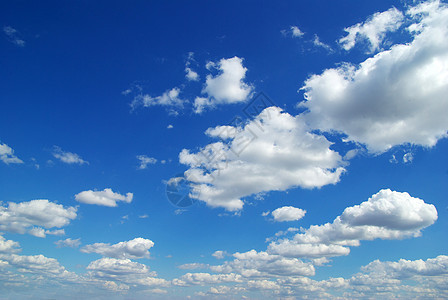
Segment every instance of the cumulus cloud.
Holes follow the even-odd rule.
[[[216,251],[211,255],[217,259],[223,259],[229,254],[226,251],[218,250]]]
[[[340,132],[347,135],[347,140],[365,144],[371,153],[381,153],[397,145],[412,144],[430,147],[434,146],[438,140],[447,136],[448,118],[446,119],[448,86],[448,8],[437,1],[423,3],[408,10],[405,15],[414,23],[407,28],[413,36],[411,43],[393,45],[390,50],[381,52],[357,65],[345,64],[339,67],[325,70],[322,74],[311,76],[302,87],[306,101],[299,105],[307,109],[306,120],[313,128],[328,132]]]
[[[199,79],[199,74],[192,69],[191,70],[191,65],[194,61],[195,62],[194,56],[194,52],[189,52],[188,55],[185,66],[185,70],[186,74],[185,76],[188,81],[198,81]]]
[[[78,154],[64,151],[59,147],[54,145],[53,156],[56,158],[65,163],[70,164],[78,164],[82,165],[85,164],[89,164],[89,162],[82,159]]]
[[[84,253],[97,253],[106,257],[121,259],[130,259],[149,258],[150,254],[148,250],[154,246],[154,244],[151,240],[142,238],[135,238],[135,239],[123,242],[121,242],[112,245],[108,243],[96,243],[82,247],[80,251]]]
[[[20,251],[21,251],[19,243],[11,240],[6,240],[0,233],[0,253],[3,254],[7,254],[16,253]]]
[[[285,36],[290,34],[292,37],[297,38],[301,38],[304,34],[304,32],[300,30],[301,29],[297,26],[291,26],[289,30],[282,30],[281,33]]]
[[[338,41],[345,50],[351,50],[359,40],[366,40],[370,45],[370,51],[378,50],[387,32],[393,32],[400,28],[403,22],[404,16],[397,8],[392,8],[384,12],[376,13],[366,21],[344,29],[348,34]]]
[[[155,164],[157,161],[157,159],[150,157],[149,157],[145,155],[139,155],[135,157],[140,161],[140,165],[139,165],[138,169],[142,170],[147,168],[149,164]]]
[[[59,248],[66,247],[75,248],[79,247],[81,244],[81,238],[75,239],[68,238],[64,240],[59,240],[53,243]]]
[[[24,47],[26,44],[26,43],[20,36],[19,32],[14,28],[10,26],[4,26],[3,28],[3,32],[5,33],[9,40],[11,42],[16,45],[20,47]]]
[[[116,207],[118,201],[122,201],[128,203],[132,202],[133,197],[133,193],[127,193],[126,195],[122,195],[118,193],[113,192],[110,188],[107,188],[102,191],[95,191],[89,190],[81,192],[75,195],[76,201],[87,204],[92,204],[111,207]]]
[[[238,274],[232,274],[234,273],[226,274],[220,274],[198,273],[187,273],[180,277],[180,279],[175,280],[174,283],[176,285],[197,285],[212,284],[229,283],[242,282],[242,276]]]
[[[247,70],[243,65],[243,59],[235,56],[235,57],[227,59],[222,59],[216,63],[210,62],[206,65],[208,69],[215,68],[220,72],[217,76],[207,75],[205,85],[202,92],[208,96],[205,98],[197,97],[194,102],[194,108],[196,113],[201,113],[206,107],[211,108],[220,104],[228,104],[244,102],[248,99],[253,87],[244,82]]]
[[[360,246],[360,240],[389,239],[400,239],[421,236],[421,230],[433,224],[437,219],[437,211],[434,205],[425,203],[422,199],[412,197],[407,193],[396,192],[386,189],[380,191],[361,204],[346,208],[342,214],[336,218],[333,222],[322,225],[313,225],[301,233],[296,234],[293,239],[284,239],[270,244],[267,252],[290,257],[326,257],[348,255],[350,251],[349,246]]]
[[[5,144],[0,144],[0,160],[6,164],[20,164],[24,162],[16,156],[14,155],[14,151],[12,148]]]
[[[299,220],[305,216],[306,212],[305,210],[291,206],[285,206],[276,209],[271,213],[275,221],[280,222],[291,221],[295,221]]]
[[[207,130],[207,135],[230,139],[207,145],[195,154],[185,149],[179,154],[179,161],[191,167],[185,172],[185,176],[191,183],[192,191],[190,196],[204,202],[211,207],[222,207],[230,211],[240,210],[244,206],[241,198],[251,195],[269,191],[283,191],[293,187],[314,188],[337,183],[345,169],[341,156],[336,152],[330,149],[331,144],[324,136],[308,132],[307,127],[300,116],[295,117],[282,111],[279,107],[269,107],[264,110],[253,120],[242,126],[225,126]]]
[[[50,231],[42,229],[59,228],[64,227],[77,217],[76,208],[74,207],[68,207],[66,208],[62,205],[51,202],[47,200],[31,200],[33,201],[17,203],[9,202],[7,205],[3,204],[0,207],[0,230],[8,231],[23,234],[26,232],[39,237],[44,237],[48,234],[59,234],[64,232],[62,231]]]

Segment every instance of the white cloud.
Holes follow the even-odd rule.
[[[199,80],[199,76],[197,72],[193,71],[190,67],[186,67],[185,70],[186,74],[185,77],[190,81],[197,81]]]
[[[299,220],[305,216],[306,212],[306,211],[299,208],[294,207],[290,206],[285,206],[276,209],[271,213],[275,221],[280,222],[291,221],[295,221]]]
[[[14,154],[14,150],[7,145],[5,144],[0,144],[0,160],[6,164],[15,164],[13,163],[20,164],[24,162],[16,156]]]
[[[407,152],[409,153],[405,153],[403,156],[403,162],[406,163],[410,163],[412,162],[414,158],[412,152]]]
[[[202,92],[208,95],[205,98],[197,97],[194,102],[195,113],[201,113],[207,107],[212,108],[217,105],[222,104],[228,104],[244,102],[248,99],[253,89],[253,87],[244,82],[247,70],[243,65],[243,59],[235,56],[235,57],[227,59],[222,59],[217,63],[213,63],[211,62],[206,65],[208,69],[214,68],[218,69],[220,73],[217,76],[207,75],[205,85]]]
[[[173,125],[169,124],[167,127],[167,129],[171,129],[174,128]]]
[[[269,107],[262,111],[258,116],[243,127],[222,126],[232,134],[219,134],[212,129],[206,130],[209,135],[234,137],[228,141],[212,143],[203,148],[197,154],[185,149],[179,154],[179,161],[183,164],[189,165],[190,169],[185,172],[185,177],[191,181],[192,191],[190,196],[204,202],[211,207],[222,207],[230,211],[242,210],[243,204],[241,198],[262,192],[273,191],[282,191],[293,187],[312,188],[337,183],[345,169],[341,166],[345,164],[338,153],[330,149],[331,143],[323,136],[308,132],[305,124],[300,116],[294,117],[276,107]]]
[[[381,52],[363,62],[357,66],[346,64],[337,68],[325,70],[322,74],[310,76],[303,86],[306,102],[299,104],[310,111],[306,114],[307,121],[313,128],[329,132],[337,131],[347,134],[347,140],[365,144],[372,153],[381,153],[395,146],[409,143],[429,147],[434,146],[438,140],[447,136],[448,122],[446,115],[448,104],[446,96],[448,92],[448,9],[445,4],[429,2],[410,9],[406,15],[416,22],[407,28],[414,37],[410,43],[394,45],[390,50]]]
[[[329,45],[322,42],[317,34],[314,35],[313,43],[316,47],[320,47],[330,52],[334,51],[333,50]]]
[[[199,285],[212,284],[229,283],[242,282],[242,276],[238,274],[232,274],[234,273],[226,274],[220,274],[198,273],[186,273],[179,279],[174,281],[175,285]]]
[[[135,239],[111,245],[108,243],[96,243],[82,247],[80,251],[84,253],[97,253],[107,257],[115,258],[120,259],[128,259],[149,258],[150,254],[148,250],[154,246],[154,244],[151,240],[142,238],[135,238]]]
[[[68,238],[64,240],[59,240],[53,243],[59,248],[66,247],[75,248],[79,247],[81,244],[81,238],[75,239]]]
[[[360,246],[360,240],[389,239],[400,239],[420,236],[421,230],[433,224],[437,219],[437,211],[434,205],[428,204],[420,199],[412,197],[407,193],[396,192],[386,189],[380,191],[361,204],[346,208],[342,214],[336,218],[333,222],[322,225],[314,225],[304,231],[295,235],[293,239],[286,239],[271,243],[268,248],[268,252],[289,257],[318,257],[348,255],[350,251],[349,246]]]
[[[23,47],[27,44],[26,43],[23,39],[21,39],[18,31],[12,27],[10,26],[4,26],[3,28],[3,32],[5,33],[9,40],[9,41],[18,46]]]
[[[281,33],[285,36],[290,35],[295,38],[301,38],[304,34],[305,33],[301,31],[298,26],[291,26],[289,30],[281,30]]]
[[[376,13],[363,23],[359,23],[350,27],[343,29],[349,34],[338,41],[346,51],[352,49],[359,40],[367,40],[370,45],[370,51],[378,50],[387,32],[393,32],[400,28],[403,22],[404,17],[402,13],[394,7],[384,12]]]
[[[201,263],[186,263],[188,264],[179,265],[178,268],[181,269],[189,270],[196,269],[205,269],[209,267],[209,265]]]
[[[59,147],[54,145],[53,156],[56,158],[65,163],[70,164],[78,164],[82,165],[85,164],[89,164],[89,162],[82,159],[78,154],[64,151]]]
[[[150,95],[141,93],[135,96],[131,104],[131,108],[134,109],[140,106],[146,107],[157,106],[162,106],[170,108],[170,113],[177,114],[177,110],[183,108],[185,102],[187,101],[179,97],[181,92],[179,88],[176,87],[166,91],[160,96],[152,97]]]
[[[48,228],[59,228],[67,225],[78,216],[76,213],[77,209],[74,207],[65,207],[59,204],[53,203],[46,200],[31,200],[33,201],[17,203],[9,202],[6,207],[3,203],[0,207],[0,230],[3,230],[23,234],[27,231],[31,234],[40,237],[45,237],[46,234],[57,234],[61,233],[60,231],[50,232],[38,227]]]
[[[210,267],[212,271],[222,273],[238,273],[245,277],[283,276],[313,276],[315,273],[315,269],[311,263],[304,262],[296,258],[289,258],[278,255],[270,254],[266,252],[258,252],[253,250],[243,253],[236,253],[232,255],[236,258],[232,261],[227,261],[222,265]]]
[[[6,240],[0,233],[0,253],[3,254],[7,254],[16,253],[20,251],[21,251],[19,243],[15,241],[10,240]]]
[[[155,164],[157,161],[157,159],[150,157],[149,157],[146,155],[139,155],[135,157],[140,161],[140,164],[138,168],[141,170],[144,169],[146,169],[149,164]]]
[[[87,204],[92,204],[105,206],[112,207],[116,207],[118,201],[122,201],[128,203],[132,202],[133,197],[133,193],[127,193],[126,195],[122,195],[118,193],[113,192],[110,188],[107,188],[102,191],[95,191],[89,190],[81,192],[75,195],[75,199],[79,202]]]
[[[217,259],[223,259],[229,254],[226,251],[218,250],[216,251],[211,255]]]

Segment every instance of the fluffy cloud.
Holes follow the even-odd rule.
[[[131,104],[131,108],[134,109],[139,106],[148,107],[157,106],[161,106],[166,107],[170,109],[170,113],[177,114],[177,110],[183,108],[184,104],[187,101],[179,97],[181,90],[176,87],[169,90],[166,90],[163,94],[159,96],[153,97],[147,94],[143,94],[141,93],[135,96]]]
[[[189,51],[188,56],[185,66],[185,70],[186,74],[185,76],[188,81],[198,81],[199,79],[199,74],[190,68],[192,62],[195,62],[194,55],[194,53]]]
[[[221,72],[217,76],[207,75],[205,85],[202,92],[208,95],[206,98],[196,97],[194,104],[195,112],[200,113],[207,107],[213,107],[220,104],[228,104],[242,102],[247,100],[253,88],[251,86],[244,82],[247,70],[243,65],[243,59],[235,56],[235,57],[227,59],[222,59],[217,63],[210,62],[206,65],[208,69],[215,68]]]
[[[12,148],[5,144],[0,144],[0,160],[6,164],[15,164],[13,163],[19,164],[24,162],[16,156],[14,155],[14,151]]]
[[[135,157],[140,161],[140,164],[138,168],[141,170],[146,169],[149,164],[155,164],[157,161],[157,159],[150,157],[149,157],[145,155],[139,155]]]
[[[20,251],[20,247],[19,243],[11,240],[6,240],[1,234],[0,237],[0,253],[4,253],[8,254],[15,253]]]
[[[211,255],[217,259],[223,259],[229,254],[226,251],[218,250],[216,251]]]
[[[70,164],[78,164],[82,165],[85,164],[89,164],[88,161],[83,160],[78,154],[69,152],[63,151],[60,147],[54,146],[53,155],[56,158],[65,163]]]
[[[293,239],[286,239],[271,243],[268,248],[269,253],[292,257],[318,257],[347,255],[350,251],[349,246],[359,246],[361,240],[388,239],[400,239],[419,236],[422,229],[432,225],[437,219],[437,213],[436,208],[420,199],[412,197],[407,193],[396,192],[387,189],[379,191],[365,202],[355,206],[346,208],[342,214],[336,218],[333,222],[322,225],[314,225],[304,231],[306,232],[296,234]]]
[[[339,131],[347,135],[347,140],[365,144],[372,153],[381,153],[394,146],[408,143],[430,147],[435,145],[439,139],[447,136],[448,118],[446,119],[448,86],[448,8],[437,1],[423,3],[406,11],[408,18],[415,22],[407,28],[413,36],[413,40],[407,44],[399,44],[392,46],[390,50],[381,52],[357,65],[346,64],[339,67],[326,70],[321,74],[311,76],[302,87],[306,101],[299,104],[308,110],[306,120],[313,128],[329,132]]]
[[[303,33],[298,26],[291,26],[289,30],[281,30],[281,33],[285,36],[290,35],[295,38],[300,38],[304,35],[304,31]]]
[[[82,247],[80,252],[89,253],[97,253],[107,257],[115,258],[120,259],[128,259],[149,258],[150,254],[148,250],[154,246],[154,244],[151,240],[142,238],[135,238],[135,239],[111,245],[107,243],[96,243]]]
[[[74,207],[68,207],[66,208],[62,205],[51,202],[47,200],[31,200],[33,201],[17,203],[10,202],[6,205],[0,205],[0,230],[3,230],[22,234],[28,231],[29,233],[39,237],[45,237],[45,234],[58,234],[63,233],[60,231],[44,231],[41,227],[49,229],[50,228],[59,228],[67,225],[78,216],[76,213],[77,209]],[[39,226],[37,228],[33,226]]]
[[[285,206],[276,209],[271,213],[275,221],[279,222],[292,221],[296,221],[304,217],[306,213],[306,211],[295,207],[289,206]]]
[[[185,149],[179,155],[180,162],[191,167],[185,173],[185,177],[191,182],[192,190],[191,196],[203,202],[212,207],[223,207],[230,211],[240,210],[243,206],[242,198],[250,195],[273,190],[280,191],[295,187],[310,188],[321,187],[325,185],[337,183],[345,170],[342,166],[346,164],[337,152],[330,149],[331,143],[323,136],[309,132],[300,115],[295,117],[276,107],[269,107],[264,110],[253,120],[243,126],[222,126],[207,130],[207,135],[229,139],[207,145],[197,153],[192,153]]]
[[[237,273],[242,275],[245,277],[279,276],[312,276],[315,274],[315,270],[312,264],[304,262],[296,258],[289,258],[278,255],[270,254],[266,252],[258,252],[253,250],[243,253],[236,253],[232,255],[236,258],[232,261],[227,261],[222,265],[209,267],[215,272],[224,273]]]
[[[112,207],[116,207],[118,201],[123,201],[127,203],[132,202],[133,197],[133,193],[127,193],[126,195],[122,195],[118,193],[113,192],[110,188],[107,188],[102,191],[95,191],[89,190],[81,192],[75,195],[75,199],[79,202],[88,204],[92,204],[105,206]]]
[[[237,274],[229,273],[231,274],[220,274],[198,273],[188,273],[183,275],[180,279],[174,281],[175,285],[197,285],[212,284],[229,283],[242,282],[242,276]]]
[[[339,40],[339,42],[345,50],[349,50],[353,48],[358,40],[367,40],[370,45],[370,51],[378,50],[384,38],[386,33],[396,31],[402,24],[404,17],[402,13],[395,8],[392,8],[387,11],[380,13],[376,13],[363,23],[359,23],[353,26],[343,29],[349,34]]]
[[[53,243],[59,248],[64,247],[76,248],[80,246],[81,244],[81,238],[75,239],[68,238],[64,240],[59,240]]]

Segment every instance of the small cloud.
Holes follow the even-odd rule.
[[[60,147],[54,145],[53,156],[56,158],[65,163],[70,164],[77,164],[81,165],[85,164],[89,164],[89,162],[82,159],[78,154],[70,152],[63,151]]]
[[[20,47],[24,47],[26,43],[23,39],[20,38],[20,35],[18,31],[12,27],[10,26],[5,26],[4,28],[3,26],[3,31],[6,35],[11,43],[12,43]]]
[[[410,152],[406,153],[403,156],[403,162],[406,163],[412,163],[412,162],[414,158],[412,153]]]
[[[127,193],[126,195],[122,195],[118,193],[113,192],[110,188],[107,188],[102,191],[94,191],[90,190],[84,191],[75,195],[76,201],[87,204],[92,204],[111,207],[116,207],[118,201],[122,201],[128,203],[132,202],[133,197],[133,193]]]
[[[226,255],[227,257],[228,255],[229,254],[225,251],[218,250],[216,251],[211,255],[217,259],[224,259]]]
[[[146,214],[138,216],[139,218],[144,219],[148,218],[149,216]]]
[[[170,124],[167,126],[167,129],[171,129],[175,127],[174,126]]]
[[[64,240],[59,240],[53,243],[57,246],[57,248],[67,247],[74,248],[75,248],[79,247],[81,244],[81,238],[75,239],[68,238]]]
[[[278,208],[276,210],[272,211],[271,215],[273,216],[274,220],[278,222],[295,221],[299,220],[305,216],[306,212],[305,210],[291,206],[286,206]]]
[[[12,148],[5,144],[0,144],[0,161],[1,161],[6,164],[21,164],[24,162],[16,156],[14,155],[14,151]]]
[[[270,213],[270,211],[265,211],[267,212],[263,212],[262,215],[264,217],[268,216]]]
[[[155,164],[157,161],[157,159],[150,157],[149,157],[145,155],[139,155],[135,157],[139,160],[140,160],[140,164],[138,168],[138,169],[142,170],[147,168],[149,164]]]
[[[320,41],[320,39],[316,33],[314,36],[313,44],[317,47],[320,47],[328,51],[328,52],[332,52],[333,50],[330,46]]]
[[[290,29],[286,30],[281,30],[281,33],[285,36],[290,35],[295,38],[301,38],[304,34],[304,32],[300,30],[297,26],[291,26]]]

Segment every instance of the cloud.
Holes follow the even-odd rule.
[[[295,221],[299,220],[305,216],[306,212],[306,211],[299,208],[294,207],[290,206],[285,206],[276,209],[271,213],[275,221],[280,222],[291,221]]]
[[[413,36],[413,40],[407,44],[399,44],[392,46],[390,50],[381,52],[357,65],[346,64],[339,67],[325,70],[322,74],[310,76],[302,88],[306,101],[298,105],[307,109],[306,120],[313,128],[328,132],[340,132],[347,135],[347,140],[365,144],[371,153],[381,153],[395,146],[409,143],[429,147],[434,146],[438,140],[447,136],[448,120],[445,113],[448,109],[446,98],[448,90],[448,7],[438,2],[425,2],[408,10],[407,15],[414,23],[407,28]]]
[[[226,274],[220,274],[198,273],[187,273],[180,277],[180,279],[174,280],[174,285],[199,285],[212,284],[229,283],[242,282],[242,276],[238,274],[232,274],[234,273]]]
[[[206,108],[211,108],[221,104],[230,104],[244,102],[248,99],[253,89],[253,87],[244,82],[247,70],[243,65],[243,59],[235,56],[235,57],[227,59],[222,59],[217,63],[210,62],[206,65],[208,69],[214,68],[220,71],[217,76],[207,75],[205,85],[202,92],[208,96],[204,98],[197,97],[194,102],[194,108],[196,113],[201,113]]]
[[[344,29],[348,34],[338,41],[345,50],[349,50],[353,48],[358,41],[365,40],[370,44],[370,51],[372,52],[379,49],[382,42],[387,32],[392,32],[398,30],[402,25],[404,17],[402,13],[394,7],[384,12],[376,13],[366,21]]]
[[[75,239],[68,238],[64,240],[59,240],[53,243],[59,248],[66,247],[75,248],[79,247],[81,244],[81,238]]]
[[[0,207],[0,230],[3,230],[23,234],[28,231],[28,233],[40,237],[44,237],[48,234],[61,233],[60,231],[53,232],[44,230],[43,228],[59,228],[67,225],[78,216],[76,213],[77,209],[74,207],[65,207],[59,204],[53,203],[47,200],[31,200],[33,201],[17,203],[9,202],[7,205],[3,204]],[[37,228],[33,226],[39,226]]]
[[[223,259],[229,254],[226,251],[218,250],[216,251],[211,255],[217,259]]]
[[[106,257],[121,259],[130,259],[149,258],[150,254],[148,250],[154,246],[154,244],[151,240],[142,238],[135,238],[135,239],[111,245],[107,243],[96,243],[82,247],[80,251],[84,253],[97,253]]]
[[[210,269],[215,272],[222,273],[237,273],[247,277],[281,276],[313,276],[315,273],[315,269],[311,263],[304,262],[296,258],[288,258],[280,255],[270,254],[266,252],[259,252],[252,250],[247,252],[241,253],[238,252],[232,255],[236,258],[232,261],[226,261],[223,265],[215,266],[211,266]]]
[[[9,254],[16,253],[20,251],[21,251],[19,243],[11,240],[6,240],[0,233],[0,254]]]
[[[388,189],[384,189],[375,194],[365,202],[348,208],[331,223],[327,223],[323,225],[313,225],[301,233],[296,234],[293,239],[285,239],[269,244],[268,253],[276,254],[291,257],[326,257],[348,255],[350,251],[349,246],[360,246],[360,240],[389,239],[401,239],[411,237],[417,237],[421,235],[421,230],[433,224],[437,219],[437,211],[434,205],[428,204],[421,199],[412,197],[407,193],[396,192]]]
[[[204,269],[208,268],[209,265],[201,263],[189,263],[187,264],[179,265],[178,268],[181,269],[186,269],[190,270],[195,269]]]
[[[0,144],[0,160],[6,164],[20,164],[24,162],[16,156],[14,154],[14,150],[7,145],[5,144]]]
[[[179,109],[182,109],[187,101],[183,99],[179,96],[181,92],[179,88],[175,87],[173,89],[167,90],[160,96],[152,97],[147,94],[140,93],[136,95],[131,103],[131,108],[134,109],[140,106],[146,107],[159,106],[167,107],[171,114],[177,114]]]
[[[122,195],[118,193],[113,192],[110,188],[107,188],[102,191],[95,191],[89,190],[81,192],[75,195],[76,201],[87,204],[92,204],[111,207],[116,207],[118,201],[123,201],[127,203],[131,203],[133,198],[133,193],[127,193],[126,195]]]
[[[337,152],[330,149],[331,143],[323,136],[308,132],[305,124],[300,116],[294,117],[276,107],[268,107],[252,120],[243,126],[236,126],[216,127],[220,129],[224,129],[230,133],[220,133],[214,129],[208,129],[207,133],[212,136],[223,137],[229,137],[229,140],[209,144],[196,153],[192,153],[185,148],[179,155],[179,161],[190,167],[185,173],[185,177],[191,182],[192,191],[190,196],[204,202],[211,207],[222,207],[230,211],[240,210],[244,206],[241,198],[251,195],[269,191],[283,191],[293,187],[314,188],[337,183],[345,169],[341,166],[345,164]]]
[[[186,74],[185,76],[188,81],[199,81],[199,74],[190,68],[192,62],[195,62],[194,55],[194,53],[189,51],[185,66],[185,70]]]
[[[285,36],[289,34],[293,37],[296,38],[300,38],[305,34],[298,28],[300,27],[295,26],[291,26],[289,30],[281,30],[281,33]]]
[[[334,51],[333,50],[328,44],[323,43],[320,39],[317,34],[314,35],[313,44],[317,47],[319,47],[324,49],[330,52]]]
[[[85,164],[89,164],[89,162],[82,159],[78,154],[64,151],[59,147],[54,145],[53,156],[56,158],[65,163],[70,164],[79,164],[81,165]]]
[[[11,42],[16,45],[20,47],[24,47],[26,44],[26,43],[22,38],[21,40],[20,35],[18,31],[17,30],[10,26],[4,26],[3,28],[3,32],[5,33],[9,40]]]
[[[140,161],[140,164],[138,168],[139,169],[141,170],[146,169],[149,164],[155,164],[157,161],[157,159],[150,157],[149,157],[145,155],[139,155],[135,157]]]

